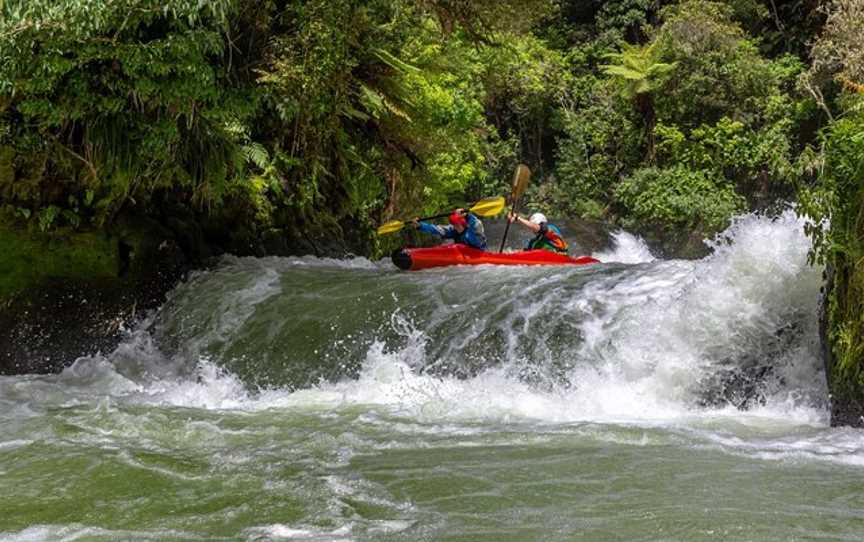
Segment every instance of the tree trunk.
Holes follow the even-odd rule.
[[[653,100],[653,95],[649,93],[636,94],[636,101],[638,109],[643,118],[644,132],[646,147],[646,159],[649,164],[655,163],[655,137],[656,115]]]
[[[388,168],[384,176],[385,176],[387,187],[388,198],[382,213],[382,219],[390,219],[394,215],[397,195],[396,194],[399,177],[398,171],[394,168]]]

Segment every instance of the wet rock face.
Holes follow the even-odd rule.
[[[121,328],[136,317],[137,305],[132,292],[125,291],[120,280],[109,286],[103,282],[88,284],[82,280],[52,279],[39,288],[18,296],[7,302],[0,315],[0,374],[41,373],[59,371],[79,357],[113,349],[120,336]]]
[[[859,397],[850,394],[840,393],[831,395],[831,425],[835,427],[847,426],[856,427],[864,427],[864,404]]]
[[[721,408],[728,405],[741,410],[746,410],[766,403],[766,395],[772,386],[777,386],[778,378],[773,367],[769,365],[753,365],[748,367],[723,369],[703,380],[699,384],[701,389],[696,402],[697,406],[704,408]]]
[[[116,277],[49,277],[4,301],[0,306],[0,374],[18,374],[56,372],[71,364],[80,357],[113,350],[121,338],[122,330],[130,327],[149,310],[156,308],[164,301],[165,296],[188,269],[187,259],[176,246],[166,243],[152,252],[136,255],[137,262],[127,259],[133,256],[131,247],[119,251],[120,255],[128,251]]]
[[[830,400],[831,418],[831,426],[841,426],[864,427],[864,396],[861,392],[860,388],[856,389],[855,383],[842,381],[835,370],[836,360],[832,351],[829,331],[831,323],[829,307],[831,295],[835,293],[837,277],[834,268],[829,264],[823,276],[825,283],[822,293],[820,304],[820,311],[819,330],[821,351],[827,379]],[[848,277],[841,275],[840,280],[849,281]]]
[[[766,404],[767,398],[787,385],[780,369],[784,353],[794,348],[802,333],[801,327],[793,322],[778,329],[772,334],[763,337],[760,351],[721,359],[716,363],[714,372],[702,378],[698,383],[696,404],[700,407],[718,408],[732,406],[740,410],[746,410]]]
[[[311,254],[328,257],[344,257],[353,251],[363,252],[364,232],[351,236],[316,230],[316,237],[285,229],[273,229],[262,231],[208,227],[193,216],[178,211],[178,215],[157,220],[143,217],[127,218],[111,227],[111,232],[57,232],[43,234],[7,227],[0,230],[0,251],[5,250],[0,258],[0,375],[55,372],[71,364],[80,357],[113,350],[121,338],[122,329],[130,327],[148,311],[160,307],[167,295],[189,270],[205,266],[217,256],[228,253],[240,256],[293,255]]]

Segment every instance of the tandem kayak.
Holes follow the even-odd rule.
[[[583,265],[599,263],[597,259],[587,256],[573,257],[544,250],[533,250],[504,253],[500,253],[480,250],[460,244],[454,244],[428,248],[405,248],[392,252],[391,257],[394,264],[402,270],[417,270],[456,265],[480,265],[484,264],[499,265]]]

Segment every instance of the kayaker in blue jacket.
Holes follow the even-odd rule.
[[[414,219],[414,225],[422,232],[448,239],[453,239],[455,243],[463,244],[481,250],[486,250],[487,243],[483,225],[478,217],[464,209],[458,208],[449,217],[449,226],[439,226]]]
[[[541,213],[534,213],[528,220],[512,212],[508,214],[508,219],[511,223],[517,221],[523,226],[533,232],[536,235],[526,243],[526,249],[531,250],[542,249],[564,254],[568,253],[568,246],[562,235],[560,230],[554,225],[549,223],[546,217]]]

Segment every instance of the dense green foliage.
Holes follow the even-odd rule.
[[[829,314],[834,324],[830,336],[836,360],[835,376],[838,381],[848,383],[858,391],[864,390],[864,281],[864,268],[860,267],[864,259],[864,170],[864,115],[860,110],[832,124],[825,136],[824,165],[825,169],[820,188],[823,192],[823,203],[828,206],[831,223],[828,234],[818,246],[836,274],[834,290],[830,299]]]
[[[161,188],[187,190],[200,202],[214,197],[216,179],[225,179],[234,164],[224,102],[231,100],[230,90],[217,83],[221,75],[210,60],[224,53],[221,29],[225,26],[228,2],[212,2],[203,10],[194,2],[175,2],[162,8],[162,2],[137,2],[135,6],[68,2],[26,2],[6,4],[5,23],[0,31],[0,92],[4,93],[2,150],[5,158],[0,184],[5,202],[26,217],[38,220],[43,231],[63,219],[76,226],[87,217],[99,224],[111,219],[125,203]]]
[[[744,209],[743,198],[736,193],[732,185],[720,177],[713,178],[710,170],[691,169],[684,165],[677,165],[667,169],[647,168],[637,170],[618,185],[614,197],[631,211],[623,220],[625,224],[646,224],[661,228],[671,225],[685,231],[716,231],[726,226],[729,218]]]
[[[180,208],[239,225],[244,231],[281,226],[286,236],[324,233],[338,237],[341,225],[367,225],[395,209],[436,208],[462,198],[469,187],[482,187],[488,176],[486,155],[516,157],[485,125],[482,78],[498,71],[483,69],[490,53],[478,50],[470,39],[488,40],[492,31],[519,31],[508,18],[515,7],[499,1],[477,14],[477,3],[369,1],[251,2],[236,1],[208,2],[132,0],[112,3],[46,0],[4,3],[0,32],[0,180],[4,212],[45,231],[57,226],[108,227],[122,213],[156,214]],[[525,0],[518,5],[542,16],[546,2]],[[454,41],[449,32],[465,31]]]
[[[827,265],[830,282],[825,310],[828,345],[831,356],[829,383],[836,403],[849,410],[851,415],[842,421],[862,423],[854,417],[864,414],[864,139],[864,46],[860,38],[864,32],[864,0],[844,0],[831,3],[825,30],[813,47],[813,61],[809,70],[802,78],[802,84],[824,108],[831,121],[821,132],[819,147],[805,154],[802,159],[803,167],[812,175],[814,182],[803,185],[800,191],[800,211],[812,219],[809,231],[814,241],[813,259]]]
[[[177,217],[231,231],[229,248],[241,251],[263,235],[279,236],[295,244],[325,237],[349,239],[358,250],[373,251],[370,225],[391,216],[430,211],[505,191],[509,173],[519,160],[531,165],[535,178],[526,204],[556,215],[611,219],[641,231],[670,232],[688,227],[699,237],[721,230],[734,212],[761,205],[801,180],[795,156],[814,136],[821,102],[795,85],[805,66],[802,32],[815,32],[811,7],[777,12],[773,2],[690,0],[658,3],[641,0],[616,0],[595,4],[562,0],[463,1],[459,0],[222,0],[203,3],[186,0],[101,2],[79,0],[19,0],[0,4],[0,202],[5,218],[47,232],[56,227],[107,228],[125,215]]]
[[[601,66],[610,81],[589,68],[597,56],[585,56],[584,98],[573,100],[576,105],[567,111],[567,129],[560,146],[559,183],[573,188],[562,196],[581,200],[576,210],[587,214],[620,216],[627,225],[643,230],[694,228],[702,237],[723,228],[732,214],[748,208],[757,208],[780,195],[789,195],[797,177],[796,156],[811,136],[808,125],[815,117],[813,100],[796,91],[796,79],[805,66],[801,59],[781,52],[771,59],[760,50],[758,41],[746,33],[735,18],[735,4],[694,0],[668,6],[656,14],[646,13],[646,21],[658,18],[659,24],[643,26],[644,45],[624,45],[621,53],[607,53],[604,58],[613,62]]]

